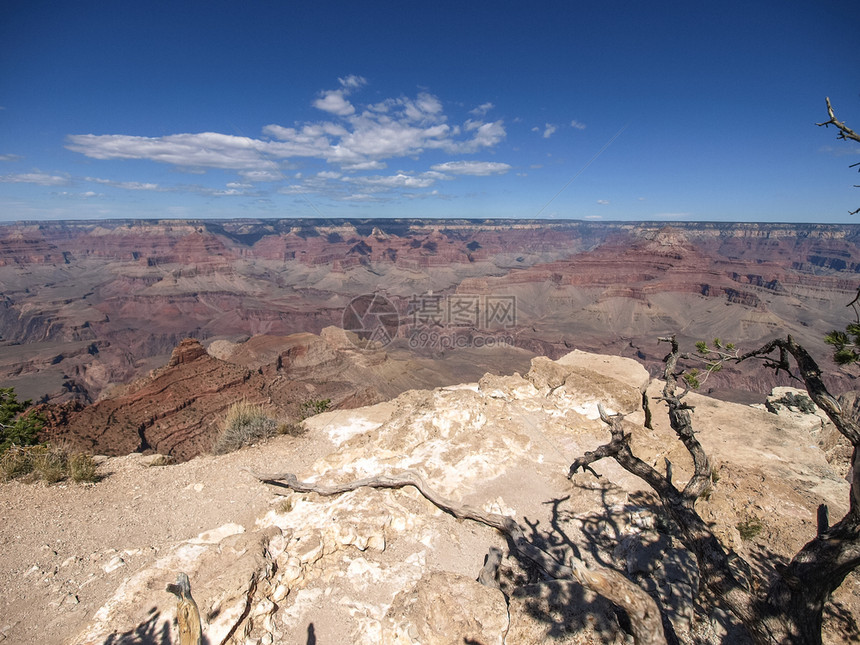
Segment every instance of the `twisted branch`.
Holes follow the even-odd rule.
[[[293,473],[271,474],[259,474],[245,467],[245,470],[279,494],[291,491],[332,496],[366,487],[372,488],[397,489],[412,486],[438,508],[459,519],[474,521],[496,529],[507,537],[518,555],[532,561],[551,578],[574,580],[609,600],[626,611],[629,615],[636,645],[666,645],[660,614],[655,602],[645,591],[616,571],[604,568],[591,569],[581,560],[572,555],[570,566],[564,565],[547,553],[527,540],[522,529],[514,519],[504,515],[486,512],[481,509],[447,500],[430,488],[419,474],[413,471],[405,471],[397,475],[381,475],[329,486],[299,481]]]

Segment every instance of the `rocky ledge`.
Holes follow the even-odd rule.
[[[0,531],[3,544],[49,542],[41,554],[11,548],[12,574],[4,578],[3,634],[13,642],[27,642],[39,624],[44,643],[162,642],[174,632],[175,599],[164,590],[180,571],[188,574],[209,643],[325,642],[330,643],[630,643],[624,624],[610,604],[572,582],[545,581],[533,567],[509,555],[509,545],[494,529],[443,513],[411,487],[396,490],[360,489],[327,498],[311,492],[276,494],[248,472],[293,472],[302,481],[337,484],[373,476],[415,471],[440,495],[459,504],[511,516],[526,530],[526,537],[563,561],[571,551],[590,564],[615,568],[659,598],[681,642],[738,643],[731,620],[724,612],[706,612],[695,600],[699,578],[694,559],[670,533],[658,502],[643,483],[607,460],[568,481],[568,466],[577,457],[609,440],[596,405],[625,414],[635,452],[660,468],[670,459],[678,482],[690,473],[690,460],[668,426],[662,404],[652,404],[653,430],[646,429],[641,397],[658,395],[658,386],[638,363],[628,359],[574,352],[556,361],[537,357],[526,375],[486,376],[476,383],[405,393],[389,402],[319,415],[305,421],[306,435],[282,438],[223,457],[200,457],[176,466],[146,468],[127,457],[107,461],[103,468],[116,474],[87,489],[36,535],[28,532],[25,513],[12,504]],[[696,506],[724,542],[764,572],[771,572],[815,534],[817,505],[826,502],[835,518],[845,512],[849,487],[818,444],[823,424],[810,422],[798,409],[782,414],[689,394],[698,435],[715,464],[714,491]],[[855,638],[860,584],[853,574],[834,596],[825,623],[827,644]],[[498,589],[475,581],[492,546],[502,551]],[[133,507],[99,505],[98,498],[115,499],[114,486],[141,487]],[[97,546],[75,546],[75,529],[106,534]],[[25,494],[19,483],[0,486],[0,497]],[[740,535],[743,523],[761,526],[757,536]],[[87,520],[109,514],[109,528]],[[15,570],[34,582],[18,581]],[[71,551],[92,548],[93,556]]]

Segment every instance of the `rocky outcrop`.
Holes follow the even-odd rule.
[[[307,333],[285,336],[257,335],[242,343],[215,340],[208,350],[195,338],[181,340],[165,365],[124,387],[115,388],[90,406],[77,401],[39,406],[39,411],[47,417],[46,438],[63,441],[89,453],[112,455],[154,451],[182,461],[209,451],[222,429],[228,407],[240,401],[262,404],[280,426],[297,422],[307,413],[301,407],[307,401],[329,400],[332,408],[354,408],[392,397],[410,388],[433,385],[441,375],[412,360],[390,360],[385,351],[362,351],[353,343],[357,340],[338,328],[325,328],[320,336]],[[450,371],[459,375],[477,372],[468,354],[451,364]],[[499,357],[527,364],[528,354],[517,349]],[[454,380],[455,376],[445,373],[445,380]]]
[[[445,515],[412,488],[396,490],[361,489],[331,497],[286,491],[252,527],[225,526],[171,546],[150,563],[130,574],[72,642],[81,645],[138,633],[169,633],[172,601],[163,589],[179,569],[189,574],[210,643],[341,642],[364,644],[503,642],[626,643],[630,640],[611,605],[573,583],[544,581],[528,563],[512,557],[496,531]],[[608,434],[596,411],[597,402],[623,414],[637,455],[660,468],[670,458],[679,482],[690,472],[689,457],[670,432],[661,404],[656,404],[653,431],[642,427],[641,394],[655,395],[660,388],[635,361],[576,352],[559,361],[536,359],[526,375],[486,376],[477,383],[405,393],[395,400],[360,409],[320,415],[306,421],[305,450],[320,456],[297,475],[322,484],[414,469],[444,497],[515,518],[532,539],[564,561],[570,548],[587,561],[622,570],[660,600],[681,642],[738,642],[731,619],[718,610],[708,614],[694,601],[699,580],[693,557],[665,529],[663,511],[642,482],[608,461],[593,465],[600,476],[580,472],[569,482],[565,475],[572,459],[606,441]],[[770,412],[689,394],[696,429],[719,474],[710,498],[698,501],[699,512],[716,527],[722,540],[762,568],[773,567],[814,535],[816,505],[827,502],[834,517],[846,509],[848,487],[809,439],[808,430]],[[826,643],[835,644],[850,630],[840,618],[859,610],[856,575],[834,596],[840,610],[828,615]],[[490,545],[503,550],[499,590],[474,581]],[[735,526],[753,518],[763,526],[758,537],[742,540]],[[268,464],[278,448],[274,441],[265,449]],[[234,472],[237,483],[250,474]]]
[[[283,423],[297,419],[300,405],[308,399],[330,399],[334,406],[352,407],[378,401],[380,396],[367,381],[359,382],[361,369],[357,367],[354,380],[350,379],[348,353],[334,349],[322,338],[308,334],[293,338],[258,338],[244,355],[246,363],[218,359],[210,355],[197,339],[185,339],[175,349],[165,366],[90,406],[67,404],[40,408],[48,419],[47,436],[54,440],[63,440],[90,453],[116,455],[152,450],[182,460],[209,451],[220,431],[228,407],[240,401],[263,404]],[[255,347],[267,343],[278,348],[268,361],[256,362],[251,359]],[[297,368],[293,369],[291,357],[302,357]]]

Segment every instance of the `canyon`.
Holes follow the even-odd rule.
[[[577,349],[634,358],[655,376],[664,352],[656,338],[675,332],[684,348],[717,337],[749,350],[778,335],[790,334],[828,365],[824,334],[855,319],[847,307],[860,285],[860,226],[815,224],[601,222],[538,220],[277,220],[27,221],[0,226],[0,384],[36,401],[51,404],[52,434],[109,454],[150,448],[185,459],[207,447],[217,418],[237,399],[268,402],[289,418],[302,398],[329,398],[342,408],[385,400],[408,390],[479,378],[486,370],[503,375],[522,370],[538,354],[556,358]],[[761,401],[772,386],[789,384],[769,371],[748,366],[711,375],[703,389],[716,397],[742,402]],[[170,358],[189,337],[199,342],[193,363]],[[834,390],[852,389],[855,371],[834,368]],[[167,391],[170,401],[153,394]]]
[[[827,385],[836,393],[856,389],[856,368],[834,366],[822,336],[856,319],[849,304],[858,292],[860,227],[841,225],[420,220],[239,220],[18,223],[0,227],[0,385],[37,400],[48,425],[44,437],[98,455],[100,482],[42,485],[16,480],[0,484],[0,540],[6,547],[6,565],[0,571],[0,641],[58,643],[170,642],[176,602],[164,589],[181,570],[189,575],[210,643],[339,642],[630,642],[625,620],[606,600],[570,582],[546,580],[494,530],[446,515],[415,490],[359,489],[334,497],[272,489],[253,473],[294,473],[301,481],[338,484],[372,476],[416,471],[441,496],[519,521],[527,537],[563,561],[576,553],[589,566],[619,570],[652,594],[679,642],[745,642],[733,617],[699,600],[696,559],[667,529],[665,513],[649,487],[610,461],[566,478],[571,461],[609,440],[597,404],[624,415],[634,451],[655,469],[671,463],[678,482],[690,476],[692,461],[669,427],[658,374],[666,349],[656,338],[675,333],[683,347],[718,337],[746,351],[787,333],[805,345],[826,370]],[[688,397],[698,437],[711,457],[713,488],[696,506],[722,543],[744,557],[762,580],[771,578],[815,532],[817,508],[824,502],[839,517],[847,510],[850,448],[821,411],[796,407],[800,391],[770,389],[789,380],[746,363],[714,374]],[[209,454],[229,406],[243,401],[261,405],[281,422],[298,428],[228,455]],[[854,572],[833,596],[825,611],[824,642],[830,645],[857,640],[858,578]],[[498,589],[474,582],[490,546],[502,550]],[[303,403],[329,399],[333,410],[300,421]]]

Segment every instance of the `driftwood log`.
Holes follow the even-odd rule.
[[[397,475],[382,475],[329,486],[299,481],[293,473],[271,474],[261,474],[245,469],[279,495],[288,491],[332,496],[356,490],[362,487],[396,489],[412,486],[437,507],[459,519],[474,521],[496,529],[507,538],[518,556],[526,558],[534,563],[549,577],[562,580],[566,579],[575,580],[583,586],[606,598],[628,613],[636,645],[666,645],[660,612],[654,600],[641,588],[618,572],[605,568],[590,568],[581,560],[571,555],[571,566],[560,563],[548,553],[528,541],[520,525],[511,517],[456,503],[442,497],[429,487],[420,475],[413,471],[405,471]]]

